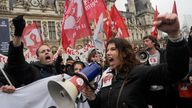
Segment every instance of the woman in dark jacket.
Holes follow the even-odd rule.
[[[174,83],[182,79],[186,75],[188,71],[189,55],[187,44],[185,40],[178,34],[179,28],[179,23],[176,14],[166,14],[158,17],[158,22],[156,22],[158,26],[159,30],[161,30],[168,33],[169,37],[167,48],[167,63],[162,64],[155,66],[150,66],[138,65],[139,63],[135,56],[134,51],[128,41],[124,39],[120,39],[116,38],[112,39],[107,43],[107,47],[106,51],[107,57],[111,71],[104,73],[102,79],[102,87],[98,93],[99,94],[95,94],[89,87],[85,87],[83,91],[84,95],[88,98],[89,102],[91,108],[148,108],[147,97],[147,92],[149,92],[149,87],[154,84],[161,85],[169,83]]]

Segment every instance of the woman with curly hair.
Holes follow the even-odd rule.
[[[103,73],[102,78],[102,86],[97,94],[87,86],[82,90],[83,93],[88,99],[89,104],[91,108],[148,108],[147,98],[147,94],[149,90],[150,85],[157,84],[169,84],[174,83],[180,80],[187,74],[189,65],[188,66],[189,60],[189,53],[187,43],[179,33],[179,22],[176,14],[166,14],[158,17],[158,21],[156,22],[158,29],[168,33],[169,37],[167,48],[167,63],[163,63],[155,66],[147,66],[140,64],[136,57],[133,49],[130,43],[125,39],[113,38],[107,42],[106,49],[106,53],[108,62],[110,67],[109,71]]]

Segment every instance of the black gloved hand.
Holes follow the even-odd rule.
[[[25,27],[25,23],[26,25],[24,18],[23,20],[23,15],[20,15],[18,16],[14,18],[13,18],[12,22],[13,20],[13,24],[15,28],[15,33],[14,31],[15,36],[20,37],[22,36],[23,31]]]

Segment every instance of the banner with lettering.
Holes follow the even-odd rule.
[[[15,92],[10,94],[2,92],[0,92],[0,102],[1,108],[58,108],[54,101],[51,97],[48,91],[47,83],[51,80],[56,81],[62,81],[63,78],[68,79],[69,77],[68,75],[64,74],[64,76],[62,75],[53,76],[39,80],[28,85],[18,88],[17,88]]]
[[[0,53],[6,55],[7,55],[9,43],[9,24],[8,19],[0,19]]]
[[[65,60],[66,60],[68,56],[70,56],[75,60],[78,56],[80,60],[84,62],[88,61],[87,60],[88,55],[91,50],[95,48],[96,47],[91,44],[88,44],[86,45],[81,49],[77,50],[78,49],[73,49],[68,47],[66,52],[64,53],[64,57],[63,57],[65,62]]]

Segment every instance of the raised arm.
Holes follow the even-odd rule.
[[[185,76],[187,74],[189,67],[189,52],[187,42],[184,40],[182,34],[181,36],[179,31],[180,27],[179,22],[177,15],[175,14],[171,14],[167,13],[163,15],[159,15],[157,18],[157,22],[155,22],[157,25],[158,29],[162,31],[167,33],[168,35],[167,53],[167,56],[168,70],[170,73],[170,75],[173,80],[174,81],[178,80]]]

